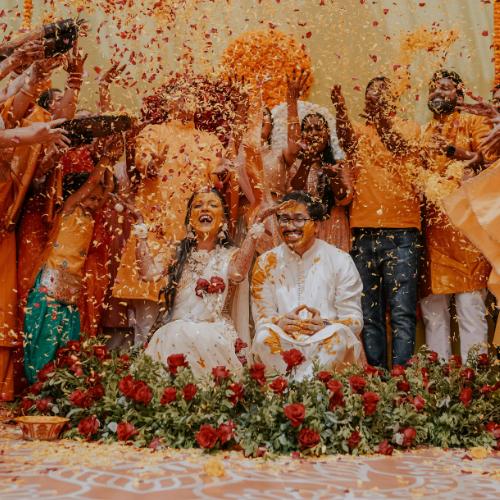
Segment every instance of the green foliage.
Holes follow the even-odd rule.
[[[315,371],[315,379],[294,382],[292,374],[286,377],[288,384],[282,393],[275,393],[269,385],[276,378],[254,379],[247,368],[239,379],[232,375],[216,382],[212,376],[202,380],[195,379],[189,367],[179,367],[176,374],[142,353],[122,357],[110,353],[94,339],[81,344],[76,341],[58,352],[57,360],[40,374],[42,381],[34,384],[18,406],[24,414],[56,414],[70,419],[66,437],[91,439],[109,442],[118,440],[131,441],[137,446],[186,448],[200,446],[210,449],[231,448],[242,449],[246,455],[283,454],[299,451],[304,454],[346,453],[361,454],[376,452],[384,440],[394,447],[408,448],[417,445],[429,445],[443,447],[497,446],[500,432],[499,365],[484,355],[471,355],[463,367],[457,359],[444,364],[424,350],[414,357],[409,366],[391,373],[353,366],[341,373],[322,371],[318,379],[319,366]],[[304,410],[295,426],[284,410],[289,404]],[[350,386],[352,376],[362,377],[366,384],[356,391]],[[331,402],[335,389],[329,383],[342,384],[336,405]],[[99,424],[92,431],[89,422],[94,415]],[[373,409],[369,410],[369,399],[377,397]],[[174,396],[164,400],[166,387]],[[239,397],[233,384],[241,384]],[[210,439],[212,429],[216,434],[216,442]],[[129,378],[128,390],[123,384]],[[204,424],[209,430],[199,431]],[[191,384],[191,393],[184,393]]]

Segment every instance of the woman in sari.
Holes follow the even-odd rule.
[[[64,181],[65,201],[61,212],[55,222],[45,250],[37,267],[33,286],[28,296],[24,323],[25,343],[24,366],[27,379],[31,383],[35,382],[39,370],[54,359],[57,349],[64,346],[69,340],[80,340],[80,314],[77,306],[84,279],[85,262],[92,239],[95,213],[101,208],[113,186],[111,169],[122,152],[122,143],[113,138],[108,141],[97,165],[90,175],[85,173],[70,174]]]
[[[165,294],[165,304],[164,325],[155,332],[146,348],[146,353],[156,360],[167,364],[168,355],[184,353],[196,377],[209,373],[214,367],[222,365],[235,372],[241,371],[241,363],[235,349],[239,337],[247,346],[250,342],[248,326],[248,288],[247,277],[253,258],[256,242],[264,232],[263,220],[276,211],[276,207],[265,209],[257,216],[240,248],[234,247],[227,233],[227,208],[219,192],[213,189],[195,193],[188,202],[185,222],[187,235],[178,245],[175,261],[169,267]],[[138,224],[133,227],[138,240],[137,255],[142,278],[149,281],[162,279],[165,271],[152,259],[147,242],[147,228],[137,213]]]

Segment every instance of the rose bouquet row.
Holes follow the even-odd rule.
[[[64,436],[104,442],[115,441],[133,442],[136,446],[188,448],[196,446],[206,449],[241,449],[248,456],[281,453],[325,454],[340,453],[364,454],[376,452],[390,455],[394,448],[408,448],[419,445],[446,447],[498,446],[500,442],[500,396],[499,365],[486,355],[471,355],[466,364],[455,356],[446,362],[438,360],[436,353],[421,351],[406,367],[395,366],[390,373],[371,367],[352,367],[340,373],[316,369],[313,379],[296,382],[292,377],[295,367],[303,361],[300,351],[292,350],[281,353],[288,367],[288,375],[266,377],[265,366],[259,363],[245,367],[238,377],[223,366],[214,368],[211,376],[204,380],[195,379],[182,353],[170,356],[165,367],[141,353],[119,356],[109,351],[95,339],[84,343],[69,342],[39,374],[39,381],[31,386],[19,404],[20,411],[29,414],[55,414],[67,417],[70,422]]]

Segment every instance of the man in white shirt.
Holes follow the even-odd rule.
[[[360,336],[363,324],[361,305],[362,282],[350,255],[315,237],[317,226],[324,213],[324,207],[307,193],[296,191],[286,195],[277,215],[281,237],[284,243],[260,256],[255,265],[252,278],[252,306],[256,332],[252,348],[254,357],[265,364],[269,372],[284,373],[288,367],[281,355],[285,350],[298,349],[306,360],[297,367],[294,374],[297,379],[311,376],[315,359],[327,369],[339,368],[347,363],[360,363],[364,356]]]

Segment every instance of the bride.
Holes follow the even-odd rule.
[[[133,229],[138,241],[136,249],[140,275],[146,281],[166,279],[164,324],[153,335],[146,348],[146,353],[156,360],[166,364],[168,356],[175,354],[184,354],[195,376],[211,373],[213,367],[223,365],[231,371],[239,372],[242,365],[235,351],[235,345],[238,338],[250,345],[247,277],[253,258],[256,242],[264,232],[263,220],[276,211],[278,207],[262,210],[239,249],[233,245],[227,231],[227,208],[219,192],[213,188],[193,194],[188,202],[186,220],[186,237],[178,244],[175,259],[166,272],[153,261],[147,243],[147,228],[139,214],[135,213],[137,221]]]

